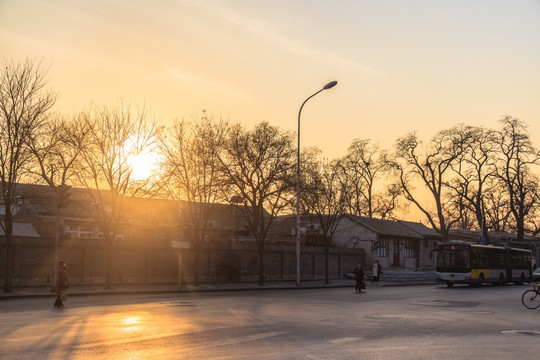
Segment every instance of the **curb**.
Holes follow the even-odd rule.
[[[223,288],[215,287],[179,289],[149,289],[103,290],[84,291],[68,293],[68,297],[99,296],[105,296],[157,294],[171,294],[194,293],[228,292],[251,291],[293,290],[325,289],[355,287],[355,284],[348,284],[339,283],[335,284],[303,285],[299,286],[293,285],[286,285],[255,287],[237,287]],[[51,298],[57,296],[55,293],[15,293],[0,293],[0,300],[32,298]],[[433,282],[420,282],[416,283],[406,282],[393,282],[391,283],[379,283],[376,287],[408,286],[415,285],[436,285],[439,283]]]
[[[99,296],[106,296],[156,294],[172,294],[193,293],[228,292],[251,291],[291,290],[317,289],[328,288],[341,288],[355,286],[348,284],[333,284],[325,285],[290,286],[284,285],[280,286],[258,287],[241,287],[221,288],[217,287],[207,288],[173,289],[158,289],[108,290],[96,290],[92,291],[68,292],[68,297]],[[47,298],[56,297],[57,293],[20,293],[14,292],[12,293],[4,293],[0,294],[0,300],[31,298]]]

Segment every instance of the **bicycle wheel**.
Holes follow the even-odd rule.
[[[522,298],[522,302],[525,307],[529,309],[535,309],[539,307],[540,307],[540,295],[538,291],[534,290],[528,290],[523,293]]]

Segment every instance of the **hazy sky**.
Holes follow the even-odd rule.
[[[540,146],[540,0],[408,0],[338,1],[306,0],[233,0],[211,1],[167,0],[0,0],[0,56],[7,59],[39,58],[49,67],[50,86],[59,93],[58,108],[67,113],[81,110],[90,103],[114,105],[121,99],[137,104],[144,104],[166,123],[199,114],[202,110],[250,125],[266,120],[285,129],[296,131],[298,111],[302,102],[329,81],[337,80],[339,85],[312,98],[302,110],[302,146],[320,146],[329,157],[341,156],[354,138],[370,138],[389,148],[398,137],[415,130],[425,141],[439,130],[461,123],[495,128],[503,115],[511,115],[528,122],[535,145]]]

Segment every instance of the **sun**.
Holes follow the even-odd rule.
[[[157,156],[153,153],[149,151],[144,151],[140,153],[131,156],[128,162],[132,170],[131,177],[136,180],[143,180],[147,179],[153,175],[157,169],[157,162],[158,164]]]

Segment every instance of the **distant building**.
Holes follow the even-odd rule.
[[[335,246],[353,247],[365,249],[367,265],[370,266],[375,260],[379,260],[383,268],[392,268],[415,269],[420,267],[420,250],[424,237],[398,221],[379,219],[348,215],[340,222],[338,231],[334,237]]]
[[[346,215],[340,221],[331,241],[330,246],[340,248],[362,249],[366,255],[365,260],[367,266],[371,265],[375,260],[379,260],[382,266],[386,268],[407,269],[434,269],[436,260],[430,256],[433,249],[445,238],[434,230],[419,223],[404,221],[384,220],[350,215]],[[324,244],[324,235],[321,230],[319,219],[316,215],[302,215],[300,219],[300,233],[303,246],[320,246]],[[288,215],[277,218],[273,234],[288,243],[294,244],[296,236],[296,217],[292,215]]]
[[[188,206],[198,211],[204,204],[164,199],[144,198],[131,198],[124,202],[125,207],[116,236],[116,241],[127,241],[142,240],[146,241],[159,240],[190,242],[195,224],[190,219]],[[17,187],[17,200],[14,211],[16,224],[16,229],[33,228],[34,234],[44,238],[54,238],[56,234],[56,195],[50,187],[42,185],[20,184]],[[79,188],[70,188],[68,199],[60,210],[60,239],[77,239],[81,240],[104,239],[104,234],[99,223],[93,198],[90,194],[91,190]],[[212,204],[203,240],[207,242],[224,244],[239,243],[246,239],[252,239],[241,210],[237,205],[225,204]]]

